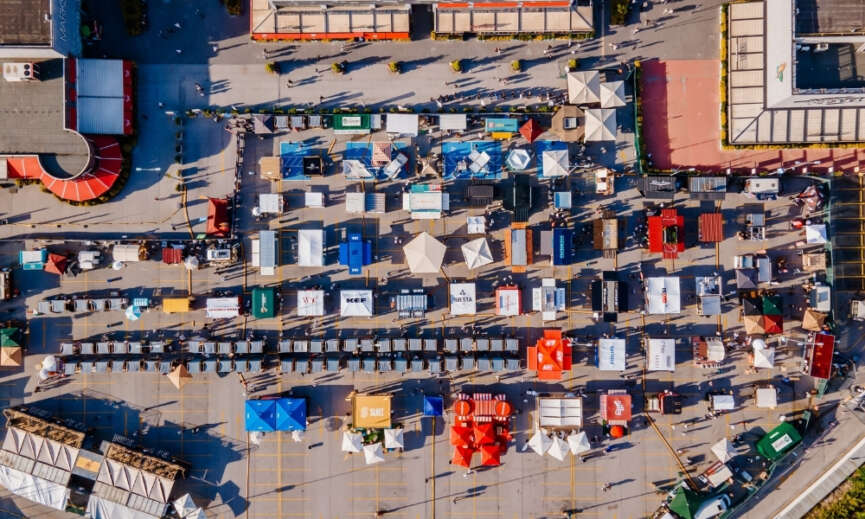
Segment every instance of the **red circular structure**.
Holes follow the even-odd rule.
[[[457,416],[470,416],[473,407],[471,402],[467,400],[458,400],[454,405],[454,411]]]
[[[495,408],[495,413],[497,417],[508,417],[512,412],[512,406],[506,401],[497,401]]]
[[[622,438],[625,434],[625,428],[619,425],[615,425],[610,428],[610,436],[614,438]]]

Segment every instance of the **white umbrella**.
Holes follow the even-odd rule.
[[[603,108],[601,109],[589,109],[585,110],[585,135],[584,139],[586,142],[595,141],[615,141],[617,124],[615,109],[609,108]]]
[[[526,150],[521,148],[517,148],[510,151],[507,156],[505,162],[510,169],[514,171],[522,171],[529,167],[531,160],[531,154]]]
[[[121,270],[124,266],[123,262],[121,261],[114,261],[112,264],[112,269],[115,270]]]
[[[578,455],[584,452],[591,450],[591,446],[587,434],[583,431],[577,433],[573,433],[568,436],[567,440],[570,450],[574,455]]]
[[[754,343],[753,354],[753,367],[769,369],[774,368],[775,352],[775,348],[759,347]]]
[[[568,99],[571,104],[590,104],[600,102],[600,73],[596,70],[590,70],[588,71],[571,72],[567,74]]]
[[[568,443],[563,440],[557,436],[552,437],[552,444],[547,453],[559,461],[563,461],[569,451]]]
[[[299,430],[295,430],[291,432],[291,437],[294,442],[301,442],[304,438],[304,431]]]
[[[553,443],[543,430],[537,430],[528,443],[528,446],[536,453],[541,456],[549,450]]]
[[[345,452],[357,453],[361,452],[363,438],[360,433],[353,433],[345,430],[342,440],[341,450]]]
[[[466,264],[469,269],[474,269],[493,262],[493,258],[488,243],[485,238],[478,238],[462,245],[462,250]]]
[[[185,259],[184,264],[187,270],[196,270],[199,266],[199,261],[197,257],[193,256],[190,256]]]
[[[602,108],[613,108],[625,106],[626,102],[624,98],[625,94],[624,81],[605,82],[600,84],[600,102]]]
[[[43,360],[41,364],[43,370],[50,372],[58,371],[58,362],[57,358],[53,355],[47,355]]]
[[[711,447],[712,453],[723,463],[725,463],[735,456],[736,452],[732,445],[727,438],[724,438]]]
[[[409,268],[412,273],[439,273],[446,249],[445,245],[427,233],[423,232],[403,247],[405,255]]]
[[[197,509],[197,506],[188,493],[183,495],[174,501],[173,505],[179,517],[183,518],[192,513]]]
[[[382,448],[382,444],[379,442],[372,444],[363,446],[363,452],[366,464],[373,464],[383,462],[385,461]]]
[[[391,449],[404,449],[404,444],[403,429],[384,429],[384,444],[386,448]]]

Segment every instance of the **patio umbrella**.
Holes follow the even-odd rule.
[[[555,435],[552,439],[552,444],[547,453],[559,461],[563,461],[570,450],[567,442]]]
[[[485,238],[478,238],[462,245],[462,250],[467,267],[470,269],[478,268],[493,262],[492,255],[488,243]]]
[[[744,324],[745,330],[747,334],[756,335],[760,335],[765,333],[765,329],[763,323],[763,316],[757,315],[746,315],[744,318]]]
[[[439,273],[446,250],[445,245],[427,233],[423,232],[403,247],[404,252],[409,268],[412,273]]]
[[[569,175],[569,162],[568,149],[563,150],[547,150],[542,153],[542,173],[544,177],[562,177]]]
[[[782,315],[782,308],[783,302],[782,297],[778,296],[762,295],[762,306],[764,315]]]
[[[534,142],[544,131],[540,126],[534,119],[531,118],[519,129],[519,133],[530,143]]]
[[[197,257],[193,256],[188,256],[184,261],[184,265],[186,269],[191,271],[196,270],[199,266],[199,261]]]
[[[180,364],[167,375],[169,381],[178,389],[182,389],[185,384],[192,378],[192,376],[187,369],[184,364]]]
[[[711,447],[712,453],[724,464],[737,454],[731,443],[727,438],[723,438]]]
[[[53,355],[48,355],[42,359],[41,368],[49,372],[54,372],[58,371],[58,359]]]
[[[591,445],[586,432],[582,431],[578,433],[573,433],[568,436],[567,440],[570,450],[574,455],[578,455],[584,452],[591,450]]]
[[[123,262],[121,261],[114,261],[112,264],[112,269],[115,270],[121,270],[124,266]]]
[[[0,366],[8,366],[12,367],[17,366],[21,366],[23,362],[23,352],[21,347],[9,346],[4,347],[0,347]]]
[[[490,422],[486,422],[478,423],[476,422],[473,429],[474,437],[474,445],[487,445],[495,442],[495,432],[494,425]]]
[[[610,429],[610,436],[614,438],[620,438],[624,437],[625,433],[625,429],[623,426],[619,425],[613,425]]]
[[[802,328],[811,331],[821,331],[825,322],[828,315],[812,309],[807,309],[804,314],[802,322]]]
[[[541,456],[549,450],[553,443],[551,439],[546,435],[545,431],[538,429],[529,441],[528,446],[536,453]]]
[[[753,289],[757,287],[757,273],[756,269],[748,268],[750,269],[740,269],[736,270],[736,278],[737,288],[740,290],[749,289]]]
[[[345,431],[342,438],[341,450],[344,452],[359,453],[362,449],[363,436],[359,433],[354,433],[349,431]]]
[[[128,306],[125,312],[126,317],[131,321],[137,321],[141,316],[141,309],[137,306]]]
[[[68,263],[68,259],[62,255],[51,253],[49,255],[46,263],[44,269],[47,272],[59,275],[65,273]]]
[[[373,444],[363,446],[363,452],[366,465],[367,464],[374,464],[386,461],[385,460],[383,453],[381,441]]]
[[[198,507],[194,502],[189,493],[183,495],[174,501],[173,505],[179,517],[183,518],[195,511]]]
[[[472,458],[474,451],[472,448],[458,446],[454,448],[454,453],[451,462],[453,465],[462,467],[467,468],[471,467]]]
[[[452,426],[450,430],[450,444],[456,446],[467,446],[472,444],[472,430],[466,427]]]
[[[505,160],[506,165],[513,171],[523,171],[529,167],[532,158],[530,152],[521,148],[515,148],[509,152]]]
[[[780,315],[764,315],[764,325],[765,333],[770,334],[779,334],[783,333],[783,317]]]
[[[501,449],[498,444],[491,444],[487,445],[483,445],[480,449],[481,455],[481,464],[485,466],[499,466],[500,464]]]
[[[384,443],[386,448],[391,449],[404,449],[404,431],[400,427],[395,429],[384,429]]]
[[[744,315],[762,315],[762,304],[760,299],[754,298],[745,298],[742,300],[743,312]]]

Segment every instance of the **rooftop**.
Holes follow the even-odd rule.
[[[50,0],[0,0],[0,45],[23,45],[30,46],[43,45],[47,46],[51,44]]]
[[[823,35],[838,34],[865,33],[865,6],[861,0],[797,0],[795,4],[796,10],[796,35],[817,34]]]

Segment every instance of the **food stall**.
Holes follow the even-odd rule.
[[[726,354],[725,346],[720,338],[716,337],[691,337],[693,357],[694,361],[698,367],[714,368],[718,367],[725,358]]]
[[[500,464],[500,457],[506,453],[508,444],[512,437],[510,430],[510,421],[513,410],[511,404],[507,402],[504,394],[480,393],[457,393],[453,406],[454,421],[450,431],[450,442],[454,447],[453,465],[471,468],[473,453],[481,452],[481,465],[496,466]]]
[[[649,252],[656,253],[661,253],[664,259],[675,259],[685,248],[685,238],[684,217],[678,214],[677,209],[662,209],[659,215],[653,215],[648,217],[648,230]]]
[[[632,399],[626,390],[608,390],[607,392],[600,395],[600,412],[604,433],[609,435],[614,438],[620,438],[629,433],[629,422],[631,418],[632,410]]]
[[[626,343],[625,339],[613,338],[598,338],[597,355],[598,368],[602,371],[624,371],[626,367]]]
[[[646,302],[648,314],[656,315],[661,314],[677,314],[681,312],[680,278],[676,277],[648,277],[646,280]]]
[[[566,292],[564,288],[560,288],[556,286],[556,280],[552,278],[544,278],[540,287],[532,288],[532,295],[533,310],[542,312],[542,321],[556,320],[558,311],[565,311],[565,306]]]
[[[465,315],[476,315],[476,287],[475,283],[451,283],[449,286],[450,314],[454,316]]]
[[[563,371],[570,371],[572,362],[572,351],[570,339],[563,337],[561,329],[545,329],[542,336],[534,346],[527,347],[527,370],[536,371],[537,377],[542,380],[561,380]]]
[[[645,393],[646,402],[645,409],[648,412],[656,412],[662,415],[677,414],[681,414],[682,408],[682,396],[670,390],[664,390],[657,393]]]
[[[505,236],[505,262],[512,267],[513,272],[525,272],[527,266],[532,264],[533,255],[532,230],[527,228],[525,223],[514,223]]]
[[[707,316],[719,315],[722,313],[721,304],[721,292],[722,280],[721,276],[696,276],[695,279],[698,302],[697,307],[698,315]]]
[[[649,338],[647,341],[647,371],[675,371],[675,339],[669,338]]]
[[[835,339],[834,335],[822,333],[814,333],[809,335],[809,339],[806,345],[804,371],[814,378],[826,380],[831,379]]]
[[[603,251],[603,256],[610,259],[615,258],[619,246],[618,233],[618,220],[613,217],[609,217],[605,216],[604,218],[595,219],[593,222],[593,249]]]
[[[591,293],[592,309],[595,319],[605,322],[617,322],[618,312],[627,311],[628,291],[627,283],[619,280],[618,275],[615,271],[604,271],[602,274],[602,279],[593,281],[590,288]]]
[[[521,303],[522,297],[521,291],[517,285],[508,285],[506,286],[501,286],[496,289],[496,315],[503,316],[516,316],[521,314],[522,307]]]

